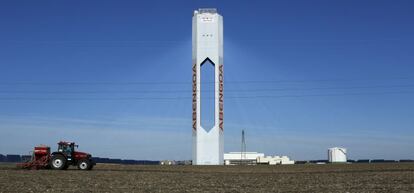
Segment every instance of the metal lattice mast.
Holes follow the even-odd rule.
[[[244,130],[242,130],[242,134],[241,145],[241,157],[240,164],[243,164],[245,159],[246,159],[246,147],[245,134]]]

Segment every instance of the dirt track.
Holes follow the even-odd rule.
[[[414,192],[414,163],[408,164],[356,164],[334,165],[304,165],[270,166],[212,166],[208,167],[190,166],[145,166],[111,165],[97,165],[93,171],[79,171],[75,169],[64,171],[42,170],[38,171],[18,170],[12,165],[0,165],[0,192]]]

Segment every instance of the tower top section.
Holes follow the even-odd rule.
[[[194,15],[207,13],[212,14],[217,14],[217,9],[215,8],[199,8],[199,9],[194,11]]]
[[[193,63],[199,64],[204,62],[207,58],[216,65],[223,64],[223,17],[219,14],[215,8],[202,8],[195,10],[192,19],[192,30],[193,52]]]

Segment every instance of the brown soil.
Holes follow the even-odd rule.
[[[65,171],[43,170],[24,170],[16,169],[14,165],[0,165],[0,192],[123,192],[255,192],[376,192],[414,192],[414,163],[391,163],[387,164],[348,164],[264,166],[145,166],[123,165],[109,165],[99,164],[91,171],[78,171],[75,167]]]

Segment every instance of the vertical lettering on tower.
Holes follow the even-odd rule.
[[[193,126],[193,130],[196,130],[197,128],[197,66],[198,65],[194,64],[192,69],[193,73],[192,78],[192,116]]]
[[[219,65],[219,127],[223,132],[223,122],[224,118],[223,107],[223,88],[224,84],[223,79],[223,64]]]

